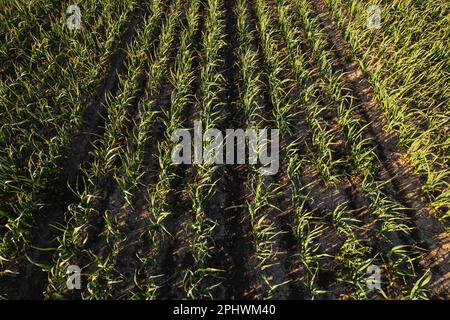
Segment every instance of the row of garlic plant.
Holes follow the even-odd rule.
[[[300,7],[297,0],[297,8],[303,11],[301,21],[307,21],[307,35],[317,35],[309,39],[312,47],[320,48],[316,54],[317,60],[322,61],[320,69],[326,84],[333,88],[325,90],[326,94],[333,91],[335,95],[327,94],[333,104],[337,104],[339,129],[344,131],[352,157],[345,160],[345,165],[350,161],[351,174],[359,176],[362,183],[361,188],[366,196],[376,204],[366,213],[373,216],[374,220],[380,220],[382,225],[378,235],[382,240],[388,238],[390,233],[401,231],[406,233],[407,229],[405,216],[401,212],[401,206],[390,199],[380,191],[381,185],[373,180],[373,174],[375,154],[372,149],[365,145],[365,141],[363,137],[364,128],[360,124],[358,119],[351,114],[355,111],[351,105],[347,109],[343,108],[350,103],[343,94],[345,90],[340,82],[340,74],[334,75],[328,54],[324,52],[326,40],[321,32],[317,28],[317,21],[311,21],[311,14],[307,3],[302,3]],[[335,209],[331,215],[333,224],[338,232],[345,241],[342,246],[336,259],[342,259],[343,281],[351,283],[356,290],[354,296],[359,298],[366,297],[365,282],[365,268],[381,257],[371,256],[370,249],[365,243],[365,239],[358,239],[358,226],[361,222],[352,217],[353,212],[344,206]],[[276,1],[281,30],[287,46],[293,71],[300,86],[305,83],[309,73],[305,67],[303,54],[299,51],[298,38],[299,33],[294,24],[295,19],[288,13],[291,9],[287,3],[282,1]],[[388,256],[401,248],[389,246]],[[398,260],[409,259],[407,252],[402,252]],[[401,269],[395,269],[395,275],[401,277]],[[293,165],[292,168],[301,168],[301,162],[297,160],[298,165]],[[311,101],[303,100],[303,104],[308,105]],[[316,237],[320,235],[319,231],[313,233]],[[302,190],[297,185],[293,190]],[[304,202],[304,197],[298,197]],[[401,264],[396,260],[396,266]],[[314,45],[317,41],[321,45]],[[301,208],[305,207],[302,202]]]
[[[100,204],[105,201],[108,194],[104,188],[118,171],[119,162],[122,151],[121,147],[126,139],[124,135],[125,123],[129,120],[128,111],[130,104],[138,89],[138,79],[143,66],[147,64],[149,57],[146,53],[154,44],[153,40],[155,32],[158,28],[163,14],[164,0],[158,0],[149,5],[150,12],[136,38],[130,44],[127,49],[126,73],[119,75],[119,89],[115,96],[109,95],[105,103],[106,115],[106,121],[103,136],[94,142],[94,149],[91,155],[91,166],[81,169],[80,185],[74,190],[79,198],[79,202],[69,205],[67,214],[68,220],[66,226],[62,228],[62,235],[58,237],[59,246],[55,255],[55,264],[49,271],[49,284],[47,290],[48,295],[64,294],[65,288],[65,277],[67,269],[70,264],[76,264],[80,266],[85,274],[87,286],[82,294],[84,298],[105,298],[109,296],[114,283],[113,264],[110,259],[116,257],[119,249],[119,242],[114,242],[109,255],[103,256],[91,250],[89,245],[92,240],[91,224],[101,221],[105,228],[104,234],[106,238],[121,237],[117,233],[112,222],[108,218],[108,214]]]
[[[376,236],[380,240],[383,247],[383,251],[379,258],[383,261],[383,265],[384,270],[388,271],[388,280],[386,286],[394,288],[394,283],[400,283],[401,292],[395,291],[389,294],[396,297],[401,296],[405,297],[426,298],[426,290],[424,290],[424,286],[429,275],[425,269],[425,275],[419,274],[422,271],[416,269],[416,261],[420,254],[414,246],[402,245],[401,238],[412,236],[412,224],[404,212],[408,208],[404,208],[396,199],[389,196],[382,191],[385,182],[381,181],[376,181],[375,171],[379,169],[375,161],[376,157],[373,151],[366,145],[362,133],[367,134],[367,129],[364,127],[369,124],[364,124],[360,131],[354,144],[364,156],[363,158],[364,162],[359,164],[363,169],[354,171],[358,176],[357,183],[362,193],[373,205],[369,208],[368,213],[375,217],[380,226]],[[304,8],[308,8],[308,11],[312,13],[311,7],[304,3]],[[381,291],[380,294],[387,298],[388,293]],[[350,111],[349,115],[351,118],[354,111]]]
[[[156,137],[152,137],[152,127],[156,125],[156,119],[158,111],[156,105],[164,78],[169,77],[168,70],[174,43],[176,36],[176,32],[184,7],[184,0],[176,0],[170,8],[162,25],[157,48],[153,51],[153,46],[143,43],[143,49],[140,53],[151,57],[147,65],[142,65],[142,70],[147,73],[144,97],[138,102],[137,119],[132,120],[133,128],[127,141],[119,154],[121,166],[119,172],[115,172],[115,178],[125,200],[132,208],[135,203],[138,187],[142,185],[142,179],[145,173],[144,168],[144,156],[155,156],[146,153],[149,143],[153,142]],[[146,255],[138,258],[142,263],[137,272],[144,273],[155,268],[159,249],[157,241],[160,237],[153,230],[160,230],[164,219],[153,207],[148,207],[149,211],[154,215],[153,220],[145,221],[149,223],[143,231],[149,233],[153,250],[150,255]],[[106,241],[112,247],[109,256],[109,268],[114,268],[120,253],[124,248],[120,243],[127,239],[126,234],[120,234],[120,230],[115,227],[112,216],[107,226],[111,226],[111,232],[106,233]],[[159,287],[155,280],[157,276],[153,275],[149,277],[147,272],[147,278],[144,283],[139,283],[135,280],[138,290],[132,293],[134,298],[140,297],[147,299],[152,299],[156,297],[156,293]],[[123,277],[121,274],[117,274],[117,278]],[[189,10],[196,10],[195,5]]]
[[[286,155],[296,159],[292,161],[288,160],[290,167],[289,177],[293,185],[292,199],[299,210],[294,210],[295,219],[298,224],[304,223],[302,233],[297,233],[301,238],[299,242],[301,262],[305,265],[307,284],[307,291],[312,297],[323,292],[317,288],[314,282],[315,274],[320,267],[320,257],[325,256],[319,252],[319,247],[314,244],[308,245],[304,247],[301,241],[306,239],[313,240],[321,236],[324,231],[323,226],[319,225],[314,225],[311,220],[312,214],[303,204],[305,200],[302,194],[302,185],[295,182],[298,178],[298,171],[293,170],[293,166],[298,169],[302,167],[302,160],[298,153],[300,150],[296,142],[288,144]],[[341,254],[351,255],[354,263],[366,264],[366,261],[361,261],[363,256],[367,251],[363,243],[356,235],[353,231],[356,228],[358,220],[354,219],[346,206],[340,206],[330,213],[332,223],[333,231],[340,236],[345,231],[347,236],[346,241],[344,241],[337,255],[333,258],[338,259]],[[317,143],[315,132],[321,132],[320,129],[324,125],[324,121],[318,129],[318,125],[320,117],[320,112],[314,112],[308,107],[313,106],[316,110],[321,107],[317,101],[311,101],[312,96],[306,95],[307,100],[300,100],[305,106],[306,121],[313,131],[313,134],[308,139],[313,145]],[[261,5],[259,8],[257,2],[256,11],[260,10],[260,14],[267,23],[272,26],[270,35],[279,32],[281,37],[288,35],[294,35],[289,28],[287,24],[291,20],[282,9],[277,11],[282,13],[280,23],[281,32],[278,31],[274,22],[274,18],[269,12],[267,6]],[[288,60],[296,66],[295,78],[305,82],[309,76],[305,71],[299,69],[303,63],[301,55],[291,56],[298,48],[294,49],[295,43],[293,44],[287,44],[288,50]],[[317,55],[322,57],[322,65],[325,65],[327,56],[323,55],[323,47],[317,47]],[[357,284],[363,281],[360,277],[355,279]],[[329,133],[328,141],[332,138],[332,132]],[[294,89],[303,88],[293,85]],[[352,273],[347,272],[341,276],[344,276]],[[347,259],[343,262],[349,262],[351,259]],[[287,38],[288,41],[296,38]],[[283,3],[278,3],[279,8]],[[305,95],[299,99],[305,99]],[[275,42],[273,37],[271,43]],[[345,265],[340,264],[341,268]],[[314,130],[316,127],[318,131]]]
[[[158,169],[157,182],[149,188],[146,205],[151,216],[147,231],[150,237],[153,249],[151,254],[142,258],[142,270],[158,269],[156,259],[161,251],[162,243],[173,237],[167,229],[166,222],[169,216],[174,214],[167,203],[169,194],[174,191],[175,166],[171,158],[175,143],[171,138],[175,130],[185,125],[182,115],[189,105],[193,103],[192,95],[194,79],[195,39],[199,26],[199,18],[200,1],[189,1],[189,6],[186,13],[186,21],[181,30],[179,48],[174,63],[170,69],[170,81],[173,87],[168,108],[162,111],[161,120],[163,124],[163,134],[164,140],[158,143]],[[141,291],[147,292],[146,297],[156,297],[159,287],[150,277],[146,282],[139,287]],[[164,273],[156,276],[162,278],[164,283],[174,275]]]
[[[449,90],[445,83],[448,79],[448,73],[444,69],[449,60],[445,50],[445,41],[450,30],[445,23],[445,16],[435,12],[432,5],[426,5],[424,10],[415,8],[414,4],[395,1],[389,4],[381,1],[373,2],[380,5],[382,26],[379,30],[367,29],[365,7],[361,2],[325,1],[335,21],[341,29],[352,50],[353,54],[368,77],[374,91],[375,97],[385,114],[389,128],[397,134],[399,147],[403,147],[410,162],[423,181],[423,192],[429,197],[432,207],[442,212],[438,215],[447,220],[450,197],[449,178],[450,171],[449,160],[450,140],[448,136],[448,126],[449,112],[446,105],[449,95]],[[446,4],[440,2],[439,9]]]
[[[276,259],[277,253],[274,248],[274,241],[277,234],[274,224],[267,215],[267,210],[271,210],[270,202],[273,194],[270,190],[272,186],[267,186],[266,179],[260,173],[257,165],[250,165],[246,184],[246,188],[251,196],[246,202],[246,210],[248,210],[255,249],[255,256],[257,260],[257,268],[258,280],[265,284],[262,294],[263,298],[270,298],[273,294],[280,284],[273,283],[269,272],[267,272],[269,268],[276,268]],[[245,121],[247,128],[259,128],[266,122],[262,111],[261,104],[263,85],[258,68],[261,62],[259,59],[259,53],[252,30],[250,30],[250,23],[249,11],[247,1],[243,0],[239,0],[236,4],[237,26],[238,38],[239,46],[237,50],[237,54],[241,83],[239,92],[240,98],[240,103],[245,115]]]
[[[332,155],[331,144],[333,133],[325,124],[321,117],[324,108],[318,103],[315,91],[315,86],[310,83],[309,79],[311,72],[299,72],[293,75],[296,79],[290,83],[290,90],[306,89],[300,93],[299,101],[291,102],[287,96],[283,103],[289,108],[289,115],[294,117],[298,113],[302,113],[303,110],[297,110],[293,107],[301,103],[305,108],[305,119],[313,133],[307,137],[306,149],[300,148],[296,138],[298,134],[292,131],[281,133],[285,137],[291,134],[294,139],[285,147],[284,154],[287,165],[287,174],[291,187],[291,197],[293,208],[294,220],[297,225],[295,232],[297,236],[299,251],[299,263],[305,267],[305,290],[311,298],[324,293],[317,285],[317,273],[320,268],[320,259],[327,255],[318,247],[316,240],[325,232],[322,224],[316,222],[313,213],[304,206],[305,197],[303,193],[305,187],[299,183],[306,162],[312,163],[321,176],[323,181],[328,184],[336,181],[335,163]],[[275,81],[271,84],[269,74],[269,85],[285,82],[292,80],[282,80],[292,62],[296,64],[297,72],[303,63],[301,55],[296,55],[297,61],[290,60],[294,52],[299,53],[299,47],[295,48],[289,44],[287,48],[287,56],[283,57],[280,49],[284,41],[283,36],[286,26],[281,26],[281,31],[277,29],[274,17],[270,12],[268,6],[262,1],[256,1],[256,15],[259,21],[259,27],[264,57],[270,72],[276,72]],[[311,159],[306,159],[307,155],[301,155],[302,149],[311,155]],[[277,47],[270,51],[269,47]]]
[[[0,260],[7,261],[14,256],[18,249],[29,242],[30,230],[36,212],[42,211],[45,206],[44,199],[49,196],[44,192],[54,188],[53,192],[58,192],[54,177],[60,176],[61,162],[68,150],[72,136],[81,126],[83,113],[93,90],[100,84],[98,79],[107,66],[107,61],[119,39],[119,30],[123,29],[133,1],[122,3],[108,1],[104,5],[91,7],[86,23],[94,21],[97,14],[104,14],[111,29],[95,29],[94,33],[87,32],[69,33],[58,24],[43,38],[48,40],[52,33],[58,34],[58,38],[62,41],[57,48],[51,50],[45,46],[39,47],[43,55],[48,58],[36,79],[24,77],[18,86],[28,89],[15,92],[15,86],[11,87],[8,95],[2,96],[2,104],[8,107],[1,114],[9,123],[2,124],[2,140],[5,145],[0,154],[0,184],[2,192],[0,210],[1,214],[7,221],[1,228]],[[99,40],[103,45],[97,48],[94,59],[88,49]],[[34,90],[33,84],[35,80],[40,82],[43,90]],[[27,117],[19,116],[21,108],[27,111]],[[20,127],[25,122],[31,123],[31,127]],[[59,56],[62,62],[60,66],[54,59]],[[44,85],[46,81],[53,84],[48,87]],[[52,73],[45,72],[48,68],[52,68]]]
[[[364,129],[356,117],[352,116],[357,107],[353,102],[353,98],[349,95],[348,90],[342,83],[342,74],[334,71],[332,65],[332,53],[326,49],[327,40],[323,30],[319,27],[317,19],[313,17],[310,4],[306,1],[302,0],[295,0],[294,3],[296,14],[303,30],[303,35],[306,35],[314,61],[317,63],[322,81],[321,87],[324,88],[326,98],[329,104],[328,108],[337,111],[338,125],[340,130],[346,133],[346,144],[350,149],[349,159],[345,163],[349,165],[351,171],[357,174],[363,173],[368,174],[371,170],[370,162],[373,156],[369,150],[364,146],[368,143],[363,136]],[[284,11],[288,12],[288,7],[284,6]],[[283,1],[277,0],[278,4]],[[277,6],[282,8],[283,6]]]
[[[1,117],[8,121],[0,129],[0,141],[1,145],[24,144],[31,140],[38,140],[48,137],[51,133],[50,128],[59,124],[69,118],[71,109],[63,107],[71,96],[63,90],[68,88],[71,95],[79,94],[70,87],[78,84],[80,90],[90,93],[98,86],[101,73],[106,71],[108,55],[104,55],[105,50],[111,50],[118,40],[114,38],[125,27],[123,22],[133,8],[134,1],[120,2],[113,0],[102,3],[94,3],[84,6],[82,20],[84,22],[80,30],[69,30],[64,21],[53,21],[48,30],[42,31],[36,41],[31,48],[20,48],[24,53],[17,53],[19,58],[9,61],[15,71],[1,84],[6,93],[0,97],[5,107]],[[102,16],[102,23],[99,23],[98,16]],[[85,52],[86,48],[90,48],[89,55]],[[79,82],[80,77],[87,81]],[[30,138],[25,133],[32,134]],[[109,29],[112,25],[116,29]],[[122,21],[121,25],[116,23]]]
[[[217,223],[208,217],[207,208],[208,201],[214,194],[216,190],[216,183],[214,176],[218,166],[213,163],[213,154],[210,158],[204,154],[202,163],[195,163],[201,161],[194,161],[195,175],[192,182],[189,186],[188,195],[191,202],[191,209],[194,215],[194,220],[191,227],[193,232],[190,241],[190,248],[194,262],[192,267],[188,268],[184,276],[184,286],[186,297],[190,299],[212,297],[212,289],[217,285],[219,270],[209,265],[211,255],[214,247],[213,232]],[[222,117],[222,109],[221,96],[225,82],[220,70],[223,65],[221,50],[225,47],[224,36],[224,5],[222,0],[207,0],[205,14],[205,28],[203,35],[202,59],[200,69],[200,97],[197,105],[200,112],[203,132],[220,124]],[[211,141],[204,140],[202,147],[206,147]],[[194,153],[201,153],[203,150],[194,150]]]
[[[12,1],[3,3],[0,13],[0,29],[5,31],[0,36],[0,60],[1,64],[0,81],[18,76],[17,72],[19,63],[31,63],[30,59],[33,55],[33,49],[35,46],[39,47],[47,36],[45,30],[48,26],[56,23],[61,24],[61,18],[65,18],[61,14],[61,10],[66,3],[63,1],[50,0],[52,1],[39,0],[27,1]]]

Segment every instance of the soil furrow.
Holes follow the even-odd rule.
[[[248,287],[252,280],[252,270],[247,267],[253,253],[250,235],[250,225],[246,210],[239,206],[246,200],[245,182],[248,174],[246,167],[242,165],[232,165],[228,164],[221,168],[218,173],[220,181],[220,193],[224,198],[224,206],[220,208],[223,218],[225,235],[218,243],[224,250],[221,266],[226,272],[224,284],[226,288],[226,297],[234,299],[250,298],[252,293],[248,291]],[[246,129],[245,116],[238,103],[238,92],[237,83],[239,74],[235,49],[238,42],[236,38],[237,30],[234,0],[225,0],[226,16],[225,36],[226,46],[224,52],[225,68],[224,72],[227,85],[227,91],[224,98],[226,102],[226,117],[223,122],[222,133],[226,129]]]

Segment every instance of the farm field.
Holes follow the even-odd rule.
[[[450,2],[445,0],[214,0],[100,0],[75,3],[64,0],[0,0],[0,299],[393,299],[450,299]],[[264,171],[263,156],[256,161],[238,159],[239,139],[231,140],[234,151],[229,159],[228,138],[225,161],[208,163],[209,158],[179,165],[173,160],[178,143],[173,133],[191,133],[195,140],[198,123],[203,130],[260,129],[273,130],[267,145],[275,171]],[[379,27],[370,27],[367,20],[379,8]],[[200,154],[215,141],[204,138],[200,143]],[[194,145],[187,158],[199,159],[199,148]]]

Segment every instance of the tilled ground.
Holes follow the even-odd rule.
[[[383,193],[404,207],[411,232],[391,232],[389,241],[380,243],[376,235],[378,222],[364,213],[372,204],[360,188],[361,182],[344,167],[337,167],[341,179],[332,186],[324,184],[313,163],[306,164],[297,179],[307,197],[303,206],[313,214],[314,220],[321,220],[324,230],[316,241],[322,254],[314,283],[317,289],[326,291],[317,297],[323,299],[350,298],[352,290],[341,278],[338,256],[344,241],[331,221],[331,212],[344,204],[352,209],[352,218],[357,219],[358,230],[354,231],[370,250],[363,255],[376,259],[378,253],[391,247],[405,245],[415,248],[422,253],[412,264],[418,277],[407,278],[406,283],[394,282],[387,290],[392,298],[402,298],[405,288],[412,288],[415,282],[426,270],[431,269],[432,276],[428,289],[431,298],[450,298],[450,237],[434,214],[422,192],[422,182],[414,173],[402,149],[397,147],[397,137],[389,133],[384,117],[365,74],[351,57],[348,47],[321,0],[311,0],[314,10],[326,37],[327,47],[333,58],[333,70],[343,75],[341,80],[358,106],[355,115],[366,127],[364,133],[377,157],[374,167],[376,180],[381,182]],[[305,299],[311,297],[307,282],[307,268],[297,257],[300,251],[294,209],[297,204],[292,201],[293,188],[287,175],[289,159],[282,156],[278,174],[264,178],[265,192],[270,194],[269,204],[264,209],[264,217],[274,232],[269,246],[275,255],[263,272],[259,269],[252,223],[247,209],[254,197],[249,188],[250,170],[247,165],[225,165],[218,167],[214,174],[214,193],[205,206],[206,217],[216,225],[211,234],[208,267],[220,270],[217,277],[206,278],[202,285],[210,290],[210,296],[219,299]],[[147,143],[144,159],[145,172],[141,184],[134,192],[135,203],[130,207],[116,181],[112,176],[101,185],[102,195],[91,204],[97,214],[91,217],[86,231],[89,235],[85,248],[99,257],[106,257],[113,246],[119,247],[113,272],[115,281],[110,298],[138,298],[133,293],[151,277],[158,286],[154,297],[158,299],[186,298],[185,273],[195,264],[190,247],[195,217],[188,193],[195,178],[194,167],[186,165],[177,166],[165,210],[171,213],[164,221],[165,232],[161,232],[155,249],[149,237],[148,226],[154,217],[144,201],[149,191],[158,181],[158,142],[165,139],[162,123],[156,122],[151,129],[151,137]],[[108,71],[98,92],[92,93],[91,103],[86,108],[83,127],[72,138],[70,150],[61,163],[61,176],[55,178],[51,190],[57,185],[60,191],[47,198],[49,205],[35,215],[39,217],[32,229],[31,246],[24,249],[22,258],[8,262],[8,269],[18,273],[3,281],[2,288],[8,298],[43,298],[51,275],[42,265],[50,266],[57,258],[57,253],[42,248],[55,248],[62,230],[54,227],[68,222],[67,207],[80,201],[73,192],[82,168],[89,168],[94,140],[103,134],[105,123],[105,96],[116,94],[119,84],[118,75],[125,74],[126,46],[134,39],[147,13],[139,5],[129,18],[128,26],[114,55],[110,57]],[[218,70],[226,84],[219,95],[222,102],[220,129],[247,127],[241,105],[242,80],[239,76],[238,42],[235,0],[224,0],[223,4],[224,18],[224,45],[220,53],[223,63]],[[202,2],[198,30],[195,38],[193,84],[190,90],[193,98],[181,115],[184,128],[192,128],[194,121],[202,116],[196,101],[201,99],[200,67],[203,62],[202,44],[206,6]],[[274,125],[266,62],[262,49],[261,37],[258,33],[254,1],[249,1],[248,29],[255,35],[254,48],[257,52],[263,91],[257,98],[263,123],[270,127]],[[294,104],[297,109],[292,130],[281,137],[280,146],[281,151],[294,141],[301,141],[300,153],[308,154],[312,135],[301,106]],[[156,111],[162,112],[169,107],[173,86],[166,74],[155,105]],[[345,142],[345,134],[336,132],[334,160],[344,159],[351,152]],[[138,102],[147,99],[144,90],[147,79],[144,71],[140,78],[139,88],[129,111],[130,118],[135,119]],[[288,99],[294,101],[302,89],[296,86],[289,64],[285,62],[284,79],[289,81]],[[105,222],[105,214],[116,224],[116,229],[125,238],[112,243],[102,235],[109,226]],[[330,128],[338,122],[337,113],[331,111],[321,115]],[[280,33],[275,33],[279,50],[286,59],[287,49]],[[142,258],[156,254],[156,265],[146,266]],[[80,298],[87,289],[66,294],[66,298]],[[275,31],[279,26],[275,12],[271,12]],[[304,52],[311,53],[307,41],[301,41]],[[90,262],[81,257],[74,264],[84,265]],[[95,264],[84,268],[87,274],[95,270]],[[124,130],[132,132],[134,123],[130,121]],[[170,60],[171,67],[175,62],[176,45]],[[314,66],[314,58],[307,57],[308,64]],[[322,76],[314,72],[312,81]]]

